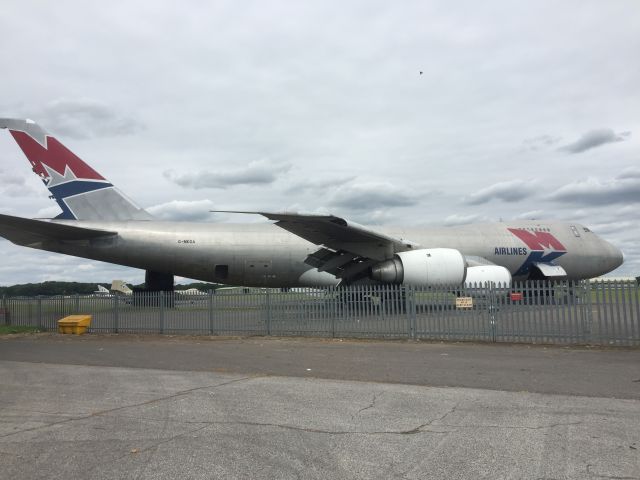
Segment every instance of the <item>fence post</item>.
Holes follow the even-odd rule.
[[[10,326],[11,324],[11,318],[7,300],[6,293],[2,298],[2,307],[4,311],[4,317],[5,325]]]
[[[266,332],[267,336],[271,336],[271,303],[270,292],[268,288],[266,290]]]
[[[209,314],[209,331],[210,335],[214,335],[214,326],[213,305],[213,298],[214,292],[211,288],[209,291],[208,316]]]
[[[336,287],[332,284],[329,288],[329,296],[331,308],[331,334],[332,338],[335,338],[336,328],[336,323],[338,311],[338,307],[336,291]]]
[[[164,334],[165,326],[165,320],[164,316],[165,312],[165,293],[164,291],[160,291],[158,296],[160,303],[160,326],[159,331],[160,329],[160,334]]]
[[[74,298],[75,300],[75,312],[76,314],[80,314],[80,298],[78,293],[76,293]]]
[[[119,295],[116,293],[114,296],[114,333],[119,333]]]
[[[414,339],[416,338],[416,317],[415,294],[414,287],[410,285],[405,287],[400,287],[405,294],[405,310],[408,317],[408,324],[409,330],[408,334],[409,338]]]
[[[582,281],[583,283],[583,289],[586,290],[586,305],[583,301],[583,324],[584,341],[590,344],[592,343],[592,328],[593,318],[591,290],[591,281],[587,279]]]
[[[38,328],[41,329],[42,327],[42,298],[39,294],[37,297],[37,304]]]
[[[497,293],[495,288],[496,284],[493,282],[487,282],[488,295],[489,299],[489,308],[490,320],[491,328],[492,342],[496,343],[496,319],[497,297]]]

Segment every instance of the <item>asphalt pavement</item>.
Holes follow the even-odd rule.
[[[0,360],[84,365],[268,375],[395,383],[430,386],[480,388],[497,390],[640,399],[640,349],[541,346],[535,345],[447,343],[261,337],[231,338],[210,336],[114,335],[88,335],[80,336],[48,334],[0,337]]]
[[[526,478],[549,479],[572,478],[640,479],[640,350],[561,348],[516,345],[432,344],[428,343],[264,338],[226,339],[205,337],[107,336],[94,335],[78,337],[44,334],[0,339],[0,478],[144,478]]]

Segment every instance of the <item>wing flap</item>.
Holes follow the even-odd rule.
[[[362,273],[370,266],[377,262],[366,258],[360,257],[352,253],[345,251],[334,251],[324,248],[322,248],[306,257],[305,263],[309,265],[317,268],[319,272],[327,272],[348,283],[360,277]]]
[[[556,265],[550,263],[540,262],[534,262],[534,264],[541,272],[545,277],[551,277],[555,278],[560,277],[566,277],[567,273],[562,266]]]

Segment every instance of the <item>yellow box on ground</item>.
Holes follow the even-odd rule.
[[[75,334],[79,335],[85,333],[91,322],[91,315],[70,315],[58,321],[58,325],[59,333],[66,334]]]

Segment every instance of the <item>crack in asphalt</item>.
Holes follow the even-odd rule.
[[[198,431],[213,425],[239,425],[259,427],[269,427],[311,433],[330,435],[413,435],[421,433],[449,434],[457,430],[437,430],[427,429],[427,427],[474,428],[516,429],[533,430],[539,430],[581,424],[582,422],[555,423],[550,425],[530,426],[467,424],[459,424],[439,423],[456,412],[461,403],[457,403],[440,416],[418,425],[413,428],[402,430],[379,430],[369,431],[347,430],[335,430],[306,427],[268,422],[232,421],[187,421],[168,419],[158,419],[146,418],[152,421],[166,421],[187,424],[193,424],[202,425],[198,429],[192,430],[191,433]],[[188,395],[196,391],[221,387],[239,382],[257,378],[257,376],[248,376],[213,385],[202,386],[180,391],[170,395],[146,401],[94,412],[86,415],[70,418],[40,426],[0,435],[0,438],[8,437],[17,434],[41,429],[70,422],[108,414],[173,399],[182,396]],[[355,415],[367,410],[374,408],[379,395],[374,394],[370,403],[358,411]],[[157,446],[189,433],[185,432],[160,441]],[[146,452],[154,446],[150,446],[138,453]]]
[[[510,425],[479,424],[467,424],[469,425],[461,424],[449,424],[445,423],[440,425],[444,427],[463,428],[485,428],[508,429],[536,430],[548,429],[549,428],[554,428],[562,426],[566,426],[579,425],[584,422],[579,421],[577,422],[555,423],[554,424],[534,426],[526,426],[522,425],[518,426]]]
[[[426,427],[478,428],[493,428],[539,430],[568,425],[575,425],[583,422],[561,423],[531,427],[526,426],[494,425],[488,425],[472,424],[468,425],[462,424],[443,424],[435,422],[440,422],[457,411],[460,403],[456,403],[452,408],[448,410],[440,416],[418,425],[413,428],[402,430],[377,430],[369,431],[347,430],[335,430],[307,427],[269,422],[254,422],[238,420],[230,421],[197,421],[181,420],[177,419],[168,421],[179,423],[188,424],[195,424],[207,426],[218,425],[239,425],[259,427],[268,427],[312,433],[331,435],[412,435],[420,433],[431,433],[442,434],[453,433],[457,430],[438,430],[426,429]],[[360,412],[374,407],[377,396],[375,395],[369,405],[359,410]],[[164,421],[160,419],[146,418],[136,416],[136,418],[152,421]]]
[[[640,480],[640,477],[634,476],[621,476],[601,474],[595,473],[591,471],[591,468],[595,466],[592,464],[586,464],[586,473],[592,477],[597,478],[602,478],[614,480]]]
[[[440,434],[453,433],[451,431],[424,430],[427,426],[432,426],[434,422],[440,421],[456,411],[460,403],[456,403],[452,408],[439,417],[430,420],[413,428],[405,430],[358,431],[354,430],[330,430],[296,426],[292,425],[263,422],[233,421],[208,422],[211,424],[228,425],[239,425],[280,428],[290,430],[331,435],[414,435],[420,433],[433,433]],[[373,407],[371,405],[362,409],[362,410]]]
[[[333,435],[412,435],[418,433],[448,433],[446,432],[426,431],[420,430],[423,425],[409,430],[369,431],[343,430],[330,430],[307,427],[303,427],[291,425],[265,422],[233,421],[220,421],[218,422],[207,422],[211,425],[239,425],[261,427],[270,427],[309,433]]]
[[[83,415],[77,416],[54,422],[0,435],[0,438],[4,438],[19,434],[38,430],[63,424],[86,419],[128,409],[160,402],[173,399],[200,390],[217,388],[243,381],[257,378],[260,376],[248,376],[217,384],[202,386],[180,391],[170,395],[153,399],[143,402],[116,407],[110,409],[102,410]]]
[[[377,395],[375,392],[372,397],[372,399],[369,405],[364,407],[357,411],[355,415],[358,415],[364,411],[368,410],[375,407],[375,404],[377,400]]]
[[[142,453],[146,453],[157,448],[162,445],[168,443],[181,437],[195,433],[209,427],[209,425],[205,425],[198,428],[177,434],[165,439],[159,440],[144,448],[131,450],[124,454],[98,463],[89,468],[86,472],[91,472],[102,466],[116,462],[123,459],[131,457],[133,455],[138,455]],[[148,465],[150,459],[147,459],[144,465],[139,466],[141,470],[136,477],[137,479],[144,473]]]

